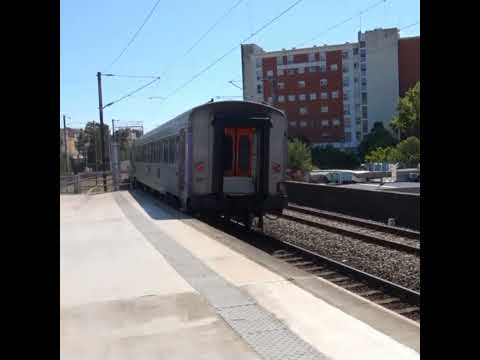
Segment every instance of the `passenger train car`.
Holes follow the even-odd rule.
[[[182,209],[190,212],[235,218],[250,224],[252,217],[257,216],[262,220],[265,212],[280,212],[286,204],[286,195],[283,183],[287,161],[287,118],[281,110],[261,103],[244,101],[222,101],[207,103],[194,108],[159,126],[138,139],[132,147],[132,160],[131,175],[134,184],[150,189],[163,195],[172,200]]]

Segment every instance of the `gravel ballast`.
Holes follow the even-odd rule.
[[[420,291],[420,258],[414,255],[368,243],[349,237],[340,235],[320,229],[279,218],[275,220],[264,217],[264,232],[268,235],[303,247],[358,269],[416,291]]]

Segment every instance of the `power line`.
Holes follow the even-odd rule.
[[[139,75],[132,75],[114,74],[109,73],[107,74],[102,74],[102,76],[113,77],[134,78],[158,78],[158,76]]]
[[[135,40],[154,12],[160,1],[161,0],[157,0],[155,4],[139,28],[128,43],[127,44],[120,53],[110,64],[107,68],[108,69],[109,68],[118,61],[130,46]]]
[[[227,56],[237,49],[238,49],[239,43],[234,46],[199,72],[183,84],[177,88],[170,94],[167,97],[167,99],[174,95],[181,90],[187,86],[196,79],[211,68],[222,60]],[[250,35],[241,41],[240,44],[244,43],[249,40],[269,26],[304,0],[298,0],[284,10],[278,15],[263,25],[258,29]]]
[[[126,95],[122,97],[103,106],[103,109],[121,101],[131,96],[145,88],[151,85],[157,81],[160,80],[160,77],[156,77],[155,79],[142,86],[138,88]]]
[[[225,18],[237,7],[245,0],[239,0],[237,1],[236,1],[234,5],[233,5],[218,19],[190,48],[184,53],[182,57],[184,57],[190,53],[210,32]]]
[[[418,21],[414,23],[406,26],[399,29],[399,31],[401,31],[416,25],[420,23],[420,21]]]
[[[191,45],[189,49],[187,49],[183,55],[181,55],[179,59],[176,59],[175,63],[173,63],[169,64],[161,75],[162,75],[163,78],[166,74],[174,64],[177,63],[184,58],[211,32],[212,32],[214,28],[218,26],[218,25],[222,21],[236,8],[245,0],[237,0],[226,12],[215,21],[213,25],[209,27],[205,33],[200,36],[200,38],[195,41],[193,45]]]
[[[368,7],[357,12],[348,18],[326,29],[320,33],[306,41],[302,42],[297,46],[300,47],[308,43],[318,39],[319,37],[324,35],[334,29],[352,20],[358,16],[359,15],[361,16],[362,14],[367,12],[381,4],[387,1],[385,0],[381,0]]]

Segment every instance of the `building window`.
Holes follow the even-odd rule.
[[[351,119],[349,118],[344,118],[344,124],[345,128],[350,128],[351,126]]]
[[[350,105],[348,104],[344,104],[344,115],[350,115]]]
[[[354,49],[353,47],[353,55],[358,55],[359,50],[356,46]]]
[[[277,85],[278,89],[283,90],[285,87],[285,83],[283,82],[278,82]]]
[[[295,69],[287,69],[287,75],[295,75]]]
[[[305,69],[303,68],[305,67],[299,67],[298,70],[298,74],[303,74]]]
[[[327,86],[328,84],[328,80],[326,79],[321,79],[320,81],[320,85],[323,86]]]
[[[355,62],[354,65],[354,69],[358,69],[358,63]]]
[[[338,119],[333,119],[332,124],[337,127],[340,126],[340,120]]]
[[[344,92],[343,95],[343,99],[344,101],[348,101],[349,99],[349,94],[348,92]]]
[[[343,50],[342,53],[342,59],[348,59],[349,52],[347,51],[349,50]]]
[[[272,78],[273,76],[273,70],[269,70],[266,72],[266,76],[269,78]]]
[[[345,142],[351,142],[352,140],[352,134],[349,132],[345,132],[344,135],[345,136],[344,139]]]
[[[320,98],[323,99],[328,99],[328,93],[326,92],[321,92],[320,94]]]
[[[362,88],[363,88],[367,86],[367,82],[366,78],[361,78],[361,84]]]
[[[299,97],[300,102],[301,101],[305,101],[306,99],[306,95],[304,94],[300,94]]]
[[[361,63],[361,66],[360,67],[362,71],[366,71],[366,63]]]
[[[368,120],[364,120],[363,123],[362,129],[364,134],[367,133],[368,133]]]
[[[283,95],[279,95],[278,98],[278,102],[282,102],[282,104],[285,100],[285,97]]]
[[[368,118],[368,113],[367,106],[363,106],[362,109],[362,118],[364,118],[364,119]]]
[[[356,132],[356,137],[358,141],[361,140],[361,132],[359,131]]]
[[[339,92],[337,91],[333,91],[331,94],[332,99],[337,99],[339,96]]]
[[[355,104],[355,113],[358,115],[360,113],[361,109],[360,104]]]
[[[360,41],[360,48],[364,48],[366,45],[365,41]]]
[[[308,61],[311,62],[315,62],[315,53],[309,53],[308,56]]]
[[[317,94],[315,93],[310,93],[310,100],[316,100],[317,98]]]
[[[277,56],[277,65],[283,65],[283,56]]]
[[[294,121],[290,121],[289,123],[290,127],[296,127],[297,125],[298,124]]]
[[[322,64],[319,66],[319,71],[322,72],[326,72],[326,65]]]
[[[261,70],[257,70],[256,73],[257,81],[261,81],[262,79],[262,72]]]
[[[322,120],[321,122],[321,126],[324,127],[328,127],[329,125],[329,120]]]
[[[358,77],[354,77],[354,83],[357,84],[358,82]]]
[[[362,104],[366,105],[367,103],[367,94],[366,92],[362,92],[361,94],[361,98]]]
[[[262,86],[263,85],[259,84],[257,86],[257,93],[260,94],[262,93]]]
[[[337,71],[338,69],[338,65],[336,64],[331,64],[330,66],[330,70],[333,71]]]
[[[307,122],[305,121],[300,121],[300,127],[307,127]]]
[[[163,154],[162,158],[162,162],[167,163],[168,163],[168,140],[163,140],[162,142]]]
[[[356,119],[356,125],[359,127],[361,124],[361,119],[362,118],[358,117]]]
[[[298,80],[298,87],[301,88],[305,88],[305,82],[304,80],[300,80],[299,82]]]
[[[290,95],[289,94],[288,99],[290,102],[294,102],[295,100],[295,95]]]
[[[305,115],[309,112],[308,111],[307,107],[300,107],[299,110],[299,114],[301,115]]]
[[[321,52],[319,57],[320,59],[320,61],[326,61],[326,54],[325,52]]]
[[[322,106],[321,109],[322,114],[323,113],[327,113],[328,111],[328,106]]]
[[[309,69],[310,74],[311,73],[316,72],[317,68],[316,66],[310,66]]]
[[[262,67],[262,59],[260,58],[256,58],[256,66],[257,68]]]
[[[343,85],[344,87],[348,87],[349,85],[349,81],[348,77],[345,77],[343,80]]]
[[[283,76],[284,74],[284,70],[282,69],[278,69],[277,72],[278,77],[279,76]]]
[[[360,57],[361,61],[364,61],[366,58],[366,49],[361,49],[360,52]]]
[[[288,64],[292,64],[293,62],[293,54],[289,54],[291,55],[287,55],[287,62]]]

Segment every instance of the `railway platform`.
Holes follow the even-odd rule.
[[[121,191],[95,195],[61,195],[60,254],[61,307],[60,336],[62,359],[175,359],[293,359],[372,360],[419,359],[419,325],[352,294],[328,282],[298,269],[199,221],[158,204],[152,196],[138,192]]]

